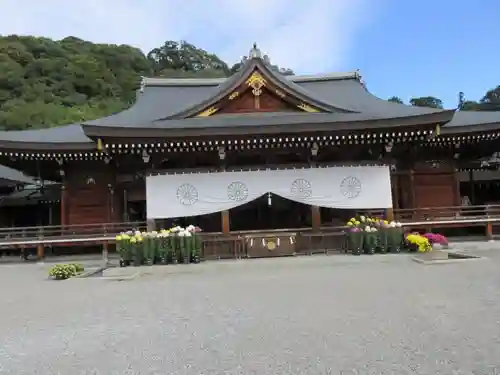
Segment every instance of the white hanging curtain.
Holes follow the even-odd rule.
[[[230,209],[247,203],[269,192],[297,202],[324,207],[352,209],[375,209],[392,207],[390,171],[388,166],[370,166],[366,167],[341,167],[277,170],[166,175],[148,176],[146,180],[147,202],[147,219],[183,217],[202,215]]]

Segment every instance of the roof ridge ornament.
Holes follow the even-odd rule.
[[[362,76],[359,68],[355,70],[355,76],[362,85],[366,87],[366,84]]]
[[[258,59],[262,58],[262,54],[260,49],[257,47],[257,43],[255,42],[254,41],[253,46],[249,53],[249,58],[252,59]]]

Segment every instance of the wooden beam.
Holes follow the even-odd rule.
[[[230,219],[229,210],[225,210],[221,212],[222,228],[222,232],[225,234],[229,234],[230,232]]]

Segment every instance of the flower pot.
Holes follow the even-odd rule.
[[[401,250],[404,239],[404,234],[402,228],[394,227],[392,227],[387,229],[388,235],[388,244],[390,251],[390,252],[399,253]]]
[[[381,254],[384,254],[388,252],[388,233],[386,229],[383,229],[381,228],[378,233],[379,239],[379,250]]]
[[[371,255],[375,253],[376,242],[377,234],[372,232],[363,232],[364,237],[364,241],[363,246],[364,244],[364,252],[367,254]]]
[[[348,233],[348,235],[349,247],[351,251],[352,255],[360,255],[362,250],[363,246],[364,237],[363,232],[357,231],[358,232],[352,231]]]
[[[182,261],[185,265],[190,263],[190,258],[192,246],[191,247],[192,241],[192,236],[184,236],[180,238],[181,240],[181,247]]]

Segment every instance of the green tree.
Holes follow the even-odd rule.
[[[402,104],[404,104],[403,100],[399,97],[395,96],[393,96],[389,98],[388,101],[391,102]]]
[[[464,111],[476,111],[481,110],[481,104],[475,101],[465,100],[467,101],[462,102],[459,108],[459,110]]]
[[[166,41],[163,46],[154,49],[149,52],[147,56],[153,67],[155,75],[169,77],[169,73],[175,71],[188,72],[194,74],[209,71],[208,77],[216,76],[223,77],[230,75],[230,70],[227,64],[214,54],[210,53],[191,44],[185,41],[178,42],[174,41]]]
[[[480,110],[495,111],[500,111],[500,85],[495,88],[488,91],[483,97],[480,101]]]
[[[443,104],[441,100],[432,96],[428,96],[426,97],[421,97],[413,98],[409,101],[412,106],[425,107],[440,109],[443,109]]]
[[[46,38],[13,35],[0,38],[0,129],[23,129],[57,125],[97,118],[122,110],[131,104],[135,98],[135,90],[139,84],[141,75],[150,75],[152,71],[151,63],[140,50],[129,46],[123,46],[96,44],[72,37],[57,41]]]

